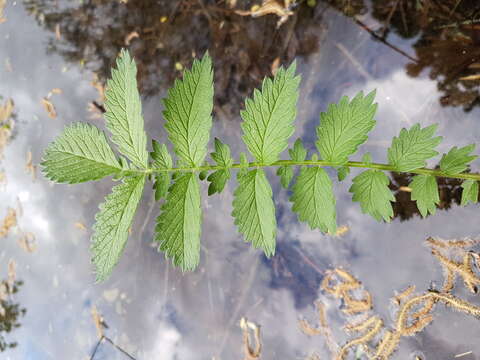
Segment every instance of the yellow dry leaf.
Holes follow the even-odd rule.
[[[260,359],[261,352],[262,346],[261,342],[260,327],[254,323],[249,321],[244,317],[242,317],[239,324],[242,330],[245,359],[251,360],[256,359]],[[249,333],[251,330],[253,333],[253,338],[254,342],[253,347],[251,343],[251,338]]]
[[[5,146],[6,146],[12,135],[14,124],[12,117],[14,107],[14,103],[11,99],[7,99],[3,105],[0,105],[0,159],[4,158],[3,157],[3,150]]]
[[[271,66],[271,72],[273,76],[275,76],[278,70],[280,63],[280,57],[276,57],[272,63]]]
[[[183,66],[180,62],[176,62],[175,64],[175,68],[177,71],[181,71],[183,70]]]
[[[9,230],[13,227],[17,225],[17,215],[15,210],[11,208],[8,208],[7,213],[7,214],[3,220],[1,225],[0,228],[0,238],[6,237],[8,234]]]
[[[46,98],[42,98],[42,100],[41,101],[50,118],[55,119],[57,116],[56,110],[52,102],[51,102]]]
[[[19,237],[17,241],[19,246],[26,252],[29,253],[33,253],[37,248],[36,240],[35,235],[31,232],[28,232],[24,233]]]
[[[74,225],[76,228],[81,230],[86,231],[87,229],[86,225],[85,225],[81,222],[76,222]]]
[[[103,103],[105,99],[105,86],[101,83],[99,79],[98,74],[94,73],[92,81],[89,83],[97,90],[98,94],[98,101],[101,103]]]
[[[6,21],[7,20],[5,16],[4,18],[3,12],[6,5],[6,0],[0,0],[0,24]]]
[[[285,22],[286,22],[289,16],[293,15],[293,12],[289,10],[289,0],[282,4],[277,0],[264,0],[261,6],[255,5],[252,7],[250,11],[244,11],[238,10],[234,12],[237,14],[243,16],[261,17],[270,14],[276,15],[280,18],[277,23],[277,27],[279,27]]]
[[[56,39],[59,40],[61,39],[60,24],[57,23],[55,26],[55,31]]]
[[[103,324],[102,326],[103,320],[100,314],[99,314],[95,305],[93,305],[91,309],[92,318],[97,331],[98,338],[103,338]]]
[[[472,75],[461,77],[460,76],[459,80],[470,81],[480,80],[480,74],[474,74],[476,75]]]
[[[11,116],[13,112],[14,106],[12,99],[8,98],[2,106],[0,106],[0,123],[3,123],[7,121]]]
[[[7,266],[8,269],[7,274],[7,285],[10,293],[13,293],[13,290],[16,278],[16,262],[12,259],[10,259]]]
[[[340,237],[344,235],[349,231],[349,227],[345,225],[338,227],[336,232],[335,235],[335,236]]]
[[[139,34],[137,31],[133,31],[126,36],[124,41],[126,46],[130,45],[131,41],[135,38],[139,38],[140,35]]]
[[[36,165],[33,164],[33,160],[32,153],[33,152],[29,151],[27,153],[25,168],[26,172],[31,174],[32,175],[32,179],[35,180],[36,178]]]
[[[168,18],[167,16],[163,16],[160,18],[160,22],[163,23],[167,22]]]

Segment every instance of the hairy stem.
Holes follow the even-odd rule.
[[[446,173],[438,169],[423,168],[402,172],[395,169],[395,167],[387,164],[377,163],[368,163],[364,162],[351,161],[342,165],[349,167],[372,169],[404,173],[409,173],[427,175],[438,177],[461,179],[468,179],[480,181],[480,173],[463,173],[452,175]],[[244,164],[237,163],[228,168],[234,169],[249,168],[269,167],[282,166],[320,166],[324,167],[328,166],[333,167],[339,165],[332,162],[320,160],[315,161],[307,160],[303,161],[283,160],[279,160],[270,164],[258,162],[252,162]],[[191,172],[212,171],[224,169],[224,167],[213,165],[204,165],[206,166],[192,167],[176,167],[168,169],[154,168],[150,168],[143,170],[133,170],[127,172],[149,174],[163,172]]]

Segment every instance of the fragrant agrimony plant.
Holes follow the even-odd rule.
[[[212,125],[213,89],[213,73],[211,58],[206,54],[201,61],[195,60],[191,69],[184,72],[183,80],[177,80],[164,101],[165,128],[176,156],[174,160],[166,145],[152,141],[152,152],[148,153],[136,76],[136,64],[127,52],[122,50],[107,86],[105,108],[106,126],[120,154],[114,153],[103,131],[87,123],[73,123],[46,149],[42,164],[45,176],[55,182],[73,184],[112,176],[121,182],[113,188],[97,214],[91,248],[98,282],[106,279],[120,258],[147,179],[152,181],[156,200],[164,199],[156,222],[155,237],[161,251],[184,271],[195,269],[199,262],[202,213],[200,183],[205,179],[209,182],[208,195],[222,192],[231,175],[231,169],[237,169],[237,186],[234,195],[232,215],[240,233],[256,248],[261,248],[268,257],[275,253],[276,216],[271,187],[265,173],[264,167],[276,167],[282,186],[288,188],[294,177],[294,167],[300,167],[300,171],[292,187],[292,210],[313,229],[331,233],[336,232],[336,214],[332,180],[324,167],[336,168],[339,180],[344,180],[352,167],[367,169],[354,177],[350,191],[364,212],[379,220],[390,221],[393,215],[392,203],[395,199],[388,187],[389,179],[385,171],[416,173],[410,185],[412,199],[416,201],[422,216],[433,214],[439,199],[436,177],[464,178],[461,205],[478,200],[480,174],[469,173],[468,164],[478,156],[471,155],[475,145],[454,147],[441,158],[439,169],[426,169],[426,160],[438,155],[435,149],[442,139],[435,135],[436,125],[423,128],[418,124],[403,130],[394,138],[388,151],[388,164],[374,163],[368,153],[359,161],[350,161],[375,125],[374,117],[378,105],[374,103],[375,91],[365,96],[361,91],[352,99],[343,96],[338,103],[329,105],[326,112],[320,114],[316,146],[319,152],[309,157],[300,139],[288,151],[290,159],[280,161],[279,156],[288,146],[288,140],[293,134],[300,77],[295,75],[295,62],[286,69],[280,68],[273,79],[265,78],[261,90],[255,90],[251,99],[247,99],[241,115],[244,143],[255,161],[249,161],[244,153],[240,154],[238,162],[233,161],[229,146],[215,138],[214,151],[210,155],[213,162],[206,162],[209,135]]]

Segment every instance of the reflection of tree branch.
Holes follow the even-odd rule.
[[[129,359],[136,360],[133,356],[120,347],[116,344],[108,337],[104,335],[102,335],[95,346],[94,350],[90,358],[90,360],[93,360],[100,346],[100,345],[104,340],[110,343],[112,346],[123,354],[127,356]]]
[[[420,62],[419,61],[404,51],[400,49],[394,45],[390,43],[383,37],[378,35],[375,31],[371,29],[364,23],[360,20],[354,17],[353,19],[356,24],[369,33],[377,40],[381,42],[396,52],[416,63]]]

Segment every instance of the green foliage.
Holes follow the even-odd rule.
[[[297,180],[293,188],[293,194],[290,199],[293,203],[292,210],[297,213],[300,221],[306,221],[312,229],[317,229],[334,234],[336,231],[336,220],[335,197],[333,191],[333,184],[328,174],[323,168],[317,167],[304,167],[301,170]]]
[[[233,164],[233,160],[231,157],[230,149],[228,145],[222,143],[219,139],[215,138],[215,152],[211,153],[211,156],[218,166],[222,167],[222,169],[217,170],[208,176],[207,181],[211,182],[208,189],[208,196],[212,195],[215,193],[221,193],[230,177],[230,169]]]
[[[112,134],[112,140],[118,147],[120,152],[132,161],[132,163],[142,169],[147,167],[148,154],[146,150],[146,137],[143,126],[143,119],[141,111],[141,102],[137,87],[136,75],[137,71],[135,63],[127,51],[122,50],[117,60],[117,69],[112,69],[112,77],[107,83],[107,87],[105,97],[105,118],[107,127]]]
[[[122,170],[121,166],[115,155],[107,142],[105,135],[94,126],[84,123],[75,123],[66,127],[63,134],[48,146],[41,164],[44,169],[45,176],[51,180],[60,183],[67,183],[71,184],[100,179],[106,176],[117,174]]]
[[[390,180],[384,173],[376,170],[366,170],[353,178],[353,184],[349,191],[353,193],[353,201],[358,201],[360,204],[363,212],[369,214],[379,221],[382,219],[389,222],[393,216],[393,209],[391,203],[395,201],[395,198],[388,187]]]
[[[291,160],[296,162],[300,162],[304,161],[307,155],[307,152],[302,143],[300,139],[297,139],[294,144],[293,148],[288,150]],[[288,189],[290,183],[294,176],[294,172],[291,165],[285,165],[279,167],[277,171],[277,175],[280,176],[281,186]]]
[[[436,179],[435,177],[428,175],[416,175],[410,184],[410,188],[412,189],[411,195],[411,199],[415,201],[420,212],[422,217],[426,217],[429,213],[433,215],[436,209],[436,206],[440,201]]]
[[[178,156],[182,164],[194,167],[201,166],[207,153],[207,147],[212,121],[211,113],[213,106],[213,79],[212,60],[206,53],[201,61],[194,60],[191,71],[185,70],[183,80],[176,80],[174,85],[168,92],[167,98],[164,100],[165,110],[163,114],[166,120],[165,128],[174,147],[174,151]]]
[[[337,169],[337,176],[339,181],[343,181],[348,175],[350,172],[350,167],[346,166],[342,166]]]
[[[416,124],[409,129],[411,130],[402,129],[399,136],[393,138],[391,147],[388,150],[388,156],[389,162],[397,171],[406,172],[411,171],[426,166],[426,160],[438,155],[438,152],[433,149],[441,142],[442,137],[433,137],[437,127],[437,125],[432,125],[422,129],[419,124]]]
[[[332,104],[328,106],[327,112],[320,114],[320,124],[317,128],[318,141],[316,143],[317,148],[322,158],[335,164],[342,165],[348,161],[348,157],[356,152],[359,146],[365,142],[368,138],[367,134],[375,125],[374,117],[377,107],[373,102],[375,95],[375,90],[365,96],[360,91],[350,102],[347,96],[342,97],[338,104]]]
[[[300,81],[300,77],[295,75],[296,66],[294,62],[287,70],[282,67],[278,70],[273,80],[268,78],[263,81],[261,92],[255,89],[253,99],[247,99],[245,105],[245,110],[240,113],[243,120],[242,127],[244,134],[243,139],[248,149],[257,161],[267,164],[271,164],[277,160],[280,153],[288,147],[288,140],[295,130],[293,123],[296,115],[296,103],[299,95],[298,88]]]
[[[261,169],[256,169],[243,173],[239,172],[237,178],[239,185],[234,193],[233,208],[232,215],[239,230],[244,235],[247,242],[252,242],[254,247],[263,249],[267,257],[274,255],[275,251],[276,220],[275,215],[275,209],[272,197],[272,189],[266,177],[265,172]]]
[[[145,179],[144,175],[137,176],[126,177],[122,183],[114,187],[111,194],[108,195],[104,203],[100,205],[100,212],[96,215],[91,248],[93,254],[92,261],[95,265],[97,282],[103,281],[109,276],[113,268],[117,263],[122,253],[126,243],[130,227],[143,191]]]
[[[183,271],[192,270],[198,265],[200,252],[201,215],[200,198],[200,190],[199,183],[194,173],[182,173],[175,181],[169,190],[166,201],[161,208],[162,212],[158,218],[155,230],[155,241],[160,242],[159,249],[165,252],[166,256],[173,259],[174,265],[181,267]]]
[[[245,153],[240,153],[238,162],[234,163],[229,146],[216,139],[210,162],[205,160],[212,125],[213,87],[212,61],[207,53],[200,62],[195,60],[191,69],[184,72],[183,80],[177,80],[165,99],[165,127],[177,158],[173,159],[166,146],[153,141],[149,161],[136,77],[136,67],[128,52],[122,50],[107,85],[105,122],[122,157],[114,154],[103,132],[91,125],[80,123],[71,125],[45,149],[42,165],[45,176],[54,182],[73,183],[99,179],[111,175],[120,182],[106,198],[97,215],[92,240],[92,260],[95,265],[98,282],[106,279],[122,255],[146,179],[153,180],[156,201],[163,199],[155,229],[155,238],[161,251],[184,271],[195,269],[200,260],[201,202],[200,179],[209,181],[208,195],[222,192],[230,178],[232,169],[237,171],[238,186],[234,192],[232,215],[240,233],[256,248],[261,248],[268,257],[275,253],[276,219],[271,187],[263,167],[277,167],[281,185],[287,189],[293,181],[291,198],[292,210],[313,229],[331,233],[336,232],[336,214],[333,184],[324,166],[336,168],[339,181],[346,179],[351,167],[368,169],[354,177],[350,190],[363,211],[378,220],[390,221],[393,216],[392,202],[396,201],[388,186],[390,181],[385,171],[410,172],[416,174],[411,184],[412,195],[422,215],[433,214],[439,201],[436,176],[464,179],[461,205],[476,203],[478,198],[480,174],[467,172],[469,163],[476,158],[473,145],[460,148],[455,147],[442,157],[439,169],[425,169],[426,161],[436,155],[435,147],[440,143],[442,137],[434,137],[435,125],[422,129],[418,123],[408,130],[402,129],[399,136],[394,138],[388,152],[389,164],[374,163],[370,153],[363,155],[361,162],[348,160],[366,140],[375,123],[374,117],[377,106],[374,102],[375,91],[365,96],[360,92],[350,101],[346,96],[322,113],[316,144],[321,160],[316,152],[307,160],[307,151],[299,138],[288,152],[291,160],[278,160],[280,153],[285,150],[293,132],[300,77],[295,75],[295,65],[279,70],[274,78],[264,80],[261,91],[255,90],[253,98],[246,101],[246,109],[241,113],[244,142],[256,161],[249,163]],[[294,178],[294,166],[301,166],[298,178]]]
[[[462,192],[461,205],[463,206],[467,205],[470,201],[473,205],[474,204],[478,202],[479,186],[479,185],[478,181],[477,181],[469,179],[462,183]]]
[[[475,149],[475,143],[461,148],[458,148],[455,146],[446,154],[443,155],[440,163],[440,169],[449,175],[453,175],[458,174],[464,172],[468,168],[468,164],[479,156],[469,154]]]
[[[153,161],[152,166],[157,169],[167,170],[173,168],[173,163],[172,158],[165,144],[160,145],[154,140],[152,140],[152,144],[153,150],[150,154]],[[170,174],[166,171],[163,171],[155,173],[155,181],[153,187],[155,191],[155,200],[158,201],[166,196],[170,183]]]

